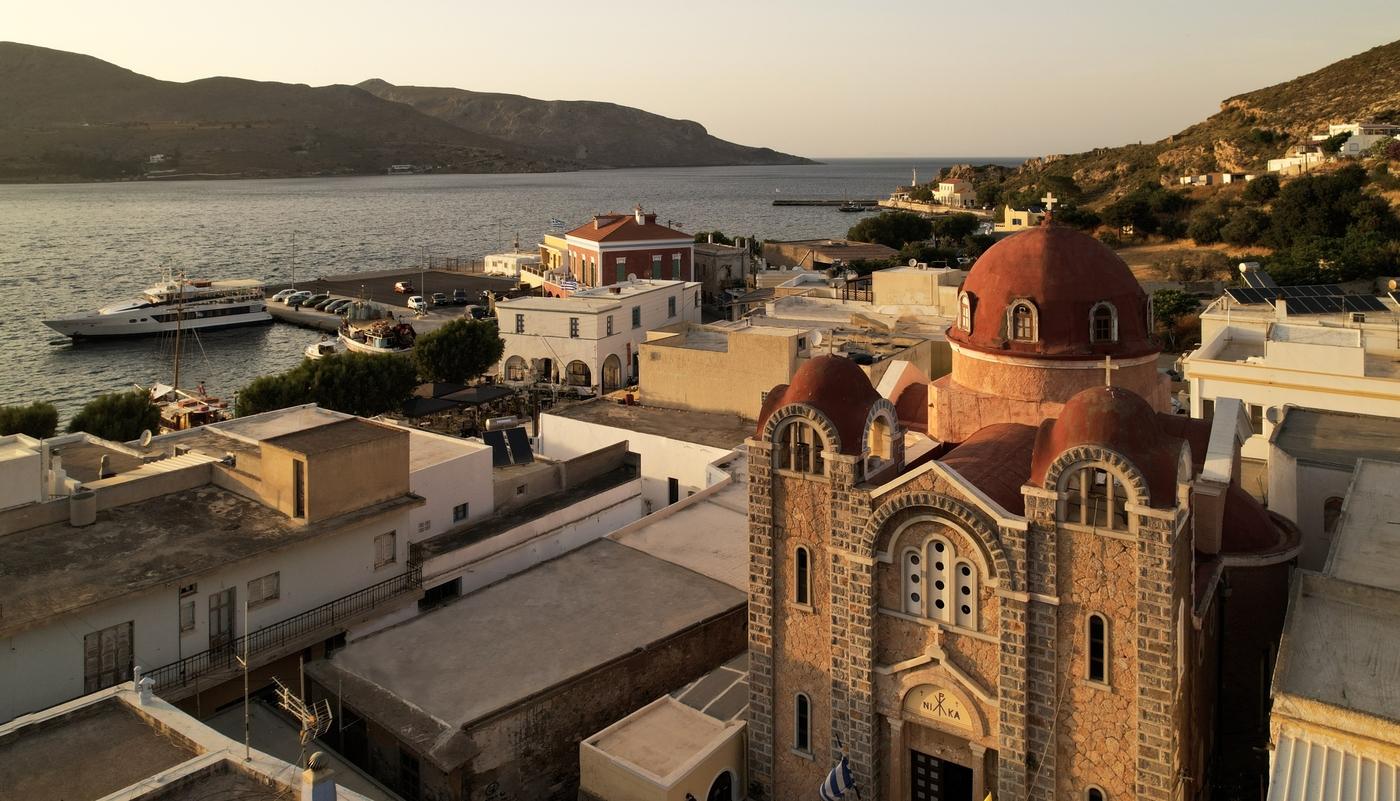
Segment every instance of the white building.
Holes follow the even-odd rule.
[[[496,306],[501,336],[505,344],[497,372],[506,382],[558,384],[610,392],[633,382],[638,373],[637,353],[649,330],[681,322],[698,322],[701,317],[700,285],[694,282],[646,279],[638,279],[576,292],[566,298],[524,297],[498,302]]]
[[[977,203],[977,196],[970,182],[959,179],[947,179],[939,182],[934,192],[934,200],[938,203],[948,206],[959,208],[975,207]]]
[[[530,267],[538,268],[540,264],[540,256],[538,252],[513,251],[502,253],[490,254],[484,257],[484,272],[490,275],[498,275],[520,280],[522,269]]]
[[[1268,160],[1267,171],[1279,173],[1285,175],[1294,175],[1311,169],[1323,163],[1327,156],[1318,150],[1313,150]]]
[[[0,459],[0,472],[39,471],[45,487],[26,480],[23,504],[11,491],[0,519],[0,721],[132,679],[134,668],[143,666],[167,701],[193,696],[237,675],[233,654],[247,646],[254,666],[267,665],[344,633],[349,626],[416,600],[421,593],[421,569],[409,560],[409,544],[492,512],[491,451],[484,445],[302,406],[159,437],[147,447],[125,446],[80,435],[52,438],[34,448],[12,447]],[[59,494],[65,482],[82,484],[80,491]]]
[[[1317,314],[1289,314],[1286,300],[1273,307],[1265,303],[1241,304],[1225,296],[1213,302],[1201,315],[1202,345],[1182,360],[1184,376],[1189,385],[1192,417],[1211,418],[1215,398],[1238,398],[1247,405],[1255,435],[1243,445],[1243,458],[1262,462],[1268,458],[1268,438],[1286,405],[1400,418],[1400,353],[1396,337],[1397,307],[1390,299],[1380,299],[1384,312]]]

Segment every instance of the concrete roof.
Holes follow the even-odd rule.
[[[738,447],[754,432],[753,423],[735,415],[731,415],[637,405],[628,406],[608,399],[596,399],[574,404],[557,406],[546,412],[546,416],[556,416],[718,448],[729,449]]]
[[[194,744],[177,735],[163,733],[119,701],[108,699],[45,723],[22,728],[0,738],[0,797],[36,801],[83,801],[100,798],[188,760],[199,753]]]
[[[1336,411],[1290,407],[1271,435],[1271,442],[1281,450],[1299,460],[1351,469],[1359,459],[1400,459],[1400,419]]]
[[[78,529],[63,521],[0,536],[0,634],[29,627],[57,615],[231,564],[258,554],[341,531],[347,526],[402,506],[421,503],[421,499],[408,495],[314,524],[299,526],[277,511],[213,485],[205,485],[98,512],[96,523]]]
[[[261,441],[337,421],[351,419],[350,415],[308,404],[230,420],[204,427],[251,441]],[[178,438],[178,433],[169,438]]]
[[[614,541],[691,570],[744,591],[748,590],[749,570],[746,467],[742,464],[732,471],[729,482],[712,494],[696,494],[608,535]]]
[[[1400,592],[1400,500],[1395,491],[1400,485],[1400,463],[1364,459],[1358,462],[1326,565],[1326,573],[1335,578],[1359,584]]]
[[[596,313],[620,307],[623,302],[651,292],[674,287],[678,285],[699,286],[694,282],[660,279],[638,279],[574,292],[567,298],[526,296],[497,302],[496,307],[503,312],[521,310]]]
[[[264,440],[268,444],[294,452],[311,455],[320,454],[364,443],[400,436],[404,429],[378,424],[356,417],[351,417]]]
[[[660,777],[667,777],[708,747],[730,729],[726,725],[669,697],[664,697],[632,714],[589,741],[591,745],[612,756]]]
[[[1400,593],[1360,585],[1306,571],[1298,571],[1280,647],[1274,682],[1274,696],[1287,695],[1400,723],[1400,637]]]
[[[417,429],[406,429],[410,433],[409,454],[410,471],[415,472],[470,454],[491,448],[480,441],[453,437]]]
[[[438,609],[351,643],[329,660],[309,664],[306,671],[326,687],[342,687],[346,704],[410,741],[443,768],[455,767],[470,757],[464,729],[474,721],[746,603],[747,594],[693,572],[607,540],[600,540],[478,591]]]

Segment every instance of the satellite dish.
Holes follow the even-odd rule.
[[[153,438],[152,432],[148,429],[142,431],[142,433],[139,439],[140,446],[144,448],[149,446]]]
[[[1272,425],[1277,425],[1280,421],[1282,417],[1282,410],[1277,407],[1270,407],[1265,411],[1264,418]]]
[[[1396,279],[1390,279],[1387,283],[1388,289],[1391,291],[1395,291],[1400,288],[1400,284],[1398,284]]]
[[[910,268],[917,267],[918,263],[917,258],[909,258],[907,264]]]

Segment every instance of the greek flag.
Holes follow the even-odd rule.
[[[563,220],[556,218],[551,218],[549,222],[551,229],[556,230],[563,230],[568,226]]]
[[[576,291],[579,287],[577,281],[572,278],[568,278],[561,281],[559,285],[563,290]]]
[[[821,784],[819,791],[821,801],[835,801],[845,796],[846,792],[854,787],[854,780],[850,770],[847,757],[843,755],[839,763],[833,767],[826,779]]]

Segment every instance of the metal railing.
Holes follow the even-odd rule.
[[[299,642],[308,635],[364,613],[387,601],[422,586],[422,564],[411,563],[407,572],[234,639],[225,645],[207,650],[144,673],[155,682],[155,689],[157,693],[185,687],[205,675],[220,671],[238,669],[238,658],[245,654],[245,643],[250,658]]]

